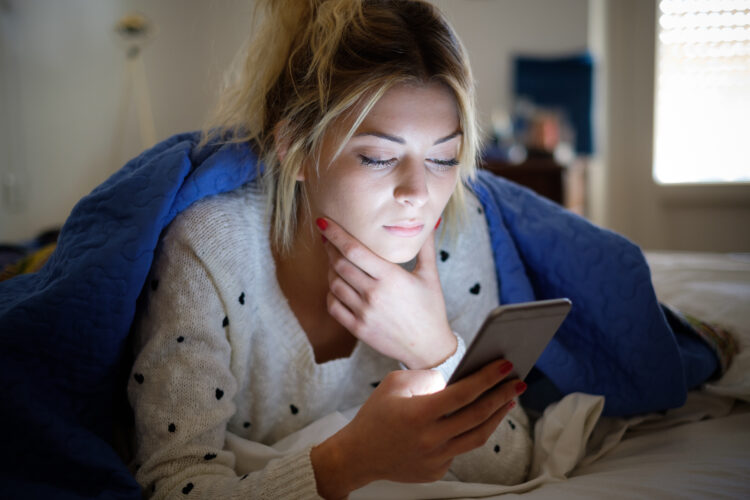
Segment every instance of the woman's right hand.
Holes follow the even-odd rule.
[[[376,480],[389,480],[401,482],[429,482],[441,479],[448,470],[454,457],[483,445],[515,403],[513,398],[525,391],[526,385],[518,379],[498,385],[510,372],[513,366],[507,361],[501,360],[489,364],[476,373],[447,387],[439,373],[432,370],[395,371],[386,376],[359,411],[353,420],[336,434],[311,450],[311,457],[319,492],[325,498],[344,498],[352,491]]]

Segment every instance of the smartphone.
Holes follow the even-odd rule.
[[[453,383],[475,372],[491,362],[503,358],[513,363],[514,368],[508,378],[516,377],[524,380],[566,317],[572,305],[571,301],[566,298],[502,305],[490,312],[483,325],[467,349],[448,383]]]

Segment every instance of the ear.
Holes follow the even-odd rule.
[[[283,132],[288,124],[288,120],[285,119],[278,122],[274,127],[274,144],[276,151],[277,158],[280,163],[284,161],[288,152],[289,146],[289,138],[285,136]],[[296,181],[304,181],[305,177],[304,166],[301,165],[296,176]]]

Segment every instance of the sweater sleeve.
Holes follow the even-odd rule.
[[[162,248],[154,263],[148,289],[148,301],[140,311],[135,327],[136,339],[139,351],[128,382],[128,396],[135,415],[136,463],[136,478],[147,498],[318,498],[309,448],[270,462],[263,469],[238,477],[234,469],[235,456],[223,449],[228,421],[235,412],[234,398],[239,385],[230,368],[232,350],[226,334],[226,310],[207,270],[193,250],[167,232],[162,241]]]
[[[458,365],[466,350],[466,346],[462,337],[455,332],[453,332],[457,342],[457,347],[453,354],[439,365],[431,369],[440,373],[446,383],[448,381]],[[402,370],[410,370],[404,363],[399,362],[399,368]]]
[[[465,343],[462,337],[455,332],[453,332],[457,342],[457,348],[453,355],[452,355],[442,363],[433,369],[439,371],[446,382],[449,380],[465,353],[466,349]]]

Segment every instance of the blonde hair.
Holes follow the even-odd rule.
[[[244,51],[246,55],[222,94],[214,114],[205,127],[200,146],[213,142],[250,142],[258,155],[262,170],[261,179],[267,192],[271,209],[273,242],[283,253],[291,248],[299,206],[306,205],[305,192],[296,180],[304,161],[313,157],[317,166],[324,136],[340,118],[353,118],[353,124],[339,146],[340,151],[370,110],[389,88],[401,83],[423,84],[437,82],[446,85],[455,95],[463,141],[458,158],[460,179],[444,213],[445,226],[452,232],[464,215],[465,181],[473,177],[480,138],[474,102],[474,83],[466,53],[454,31],[436,7],[422,0],[256,0],[256,32]]]

